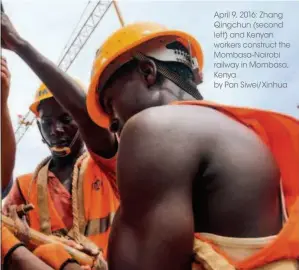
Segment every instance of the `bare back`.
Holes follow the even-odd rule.
[[[270,152],[253,131],[236,121],[213,109],[197,106],[177,105],[150,108],[132,117],[126,125],[121,136],[118,163],[118,180],[121,199],[120,210],[114,221],[108,255],[111,269],[127,269],[138,270],[157,269],[190,269],[194,232],[208,232],[224,236],[239,237],[258,237],[276,234],[281,228],[279,196],[279,171]]]
[[[213,147],[209,148],[206,160],[201,164],[199,172],[193,184],[193,205],[195,220],[195,232],[206,232],[218,234],[223,236],[244,237],[259,237],[273,235],[277,233],[282,227],[281,214],[280,208],[279,171],[271,153],[258,136],[250,129],[242,124],[219,112],[212,109],[203,108],[199,108],[196,113],[200,114],[204,113],[206,117],[212,122],[207,125],[207,129],[211,129],[213,140]],[[201,130],[205,128],[199,124],[195,127],[200,135],[202,134]],[[215,127],[210,126],[214,121]]]

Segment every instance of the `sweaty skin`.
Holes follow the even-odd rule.
[[[104,101],[112,118],[117,117],[122,123],[126,123],[121,133],[117,168],[121,205],[114,222],[109,244],[108,261],[110,270],[148,270],[152,269],[179,270],[191,269],[191,257],[195,232],[204,232],[233,237],[260,237],[278,234],[282,226],[279,198],[279,170],[270,152],[253,131],[234,120],[213,109],[197,106],[161,106],[178,99],[180,89],[166,78],[162,85],[154,84],[157,76],[151,62],[143,65],[145,70],[139,73],[140,66],[129,73],[115,78],[105,91]],[[185,99],[193,99],[189,96],[185,95]],[[139,104],[144,104],[143,111]]]
[[[1,175],[2,191],[7,187],[9,182],[11,179],[15,161],[16,143],[13,129],[9,112],[8,104],[7,104],[9,93],[11,76],[9,71],[5,57],[1,56],[1,124]]]
[[[4,42],[3,46],[19,55],[30,67],[47,87],[50,89],[57,101],[67,109],[77,123],[83,140],[91,151],[105,158],[109,158],[115,155],[116,151],[116,144],[115,137],[107,130],[99,127],[91,120],[87,112],[85,98],[86,100],[86,95],[79,85],[64,72],[61,70],[53,63],[41,54],[27,41],[22,38],[15,29],[6,14],[1,13],[2,19],[1,28],[2,34],[2,38]]]

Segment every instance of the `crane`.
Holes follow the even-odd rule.
[[[82,26],[60,59],[58,65],[62,70],[66,72],[70,67],[73,63],[93,33],[108,10],[113,2],[113,4],[115,9],[119,20],[121,25],[124,26],[124,22],[117,4],[115,0],[109,1],[105,1],[99,0]],[[36,118],[34,114],[29,110],[24,116],[17,127],[15,132],[16,142],[18,144],[24,136],[28,130],[33,124]]]

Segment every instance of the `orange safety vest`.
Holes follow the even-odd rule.
[[[299,259],[299,121],[294,118],[284,115],[278,113],[254,109],[233,107],[204,101],[179,101],[172,104],[183,105],[192,105],[203,106],[215,109],[220,112],[230,117],[243,124],[254,131],[270,149],[279,167],[282,181],[283,190],[286,202],[286,208],[289,216],[288,220],[274,241],[260,251],[241,262],[235,262],[227,255],[220,251],[223,256],[238,269],[252,269],[283,259]],[[210,241],[201,236],[199,232],[194,236],[209,243]],[[216,251],[217,247],[210,243]]]
[[[84,163],[84,171],[81,178],[81,183],[78,184],[78,207],[79,215],[81,212],[80,232],[104,251],[104,256],[106,256],[109,235],[113,219],[119,204],[119,198],[118,193],[114,190],[116,179],[115,173],[106,171],[105,166],[99,167],[92,158],[88,157],[79,165],[79,175],[81,172],[80,170]],[[21,192],[24,198],[28,203],[32,203],[36,208],[28,213],[29,219],[30,227],[36,230],[48,234],[58,232],[67,232],[66,228],[54,205],[54,204],[48,191],[47,194],[47,203],[48,207],[47,211],[41,211],[41,204],[39,200],[39,196],[38,191],[40,187],[38,186],[37,179],[32,180],[33,174],[28,174],[17,178]],[[50,223],[50,232],[45,231],[42,223],[44,212],[48,212],[48,219]],[[95,189],[95,185],[99,186]]]

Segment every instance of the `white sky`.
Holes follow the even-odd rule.
[[[120,1],[119,5],[126,23],[141,21],[154,21],[164,25],[191,33],[199,40],[203,48],[205,56],[204,77],[205,83],[199,87],[206,99],[229,104],[264,108],[288,114],[298,118],[299,111],[296,107],[299,103],[299,66],[298,62],[299,32],[298,16],[299,12],[299,2],[229,2],[223,1],[215,2],[209,1],[203,2],[193,1]],[[286,80],[289,84],[288,89],[229,89],[223,90],[213,89],[213,60],[214,43],[213,32],[214,12],[218,11],[247,10],[274,12],[284,12],[284,29],[273,31],[276,39],[291,43],[291,48],[284,51],[281,61],[287,61],[291,67],[287,70],[247,70],[240,73],[239,79],[254,80]],[[56,63],[74,27],[77,23],[88,1],[80,0],[3,0],[4,8],[20,34],[51,60]],[[9,67],[12,74],[12,85],[9,103],[15,128],[17,125],[17,115],[26,113],[40,82],[36,76],[19,57],[4,50],[3,54],[7,57]],[[96,50],[110,33],[120,27],[115,11],[111,7],[69,71],[69,74],[81,79],[84,84],[88,86],[92,61]],[[18,146],[16,165],[14,173],[15,176],[33,171],[36,166],[49,152],[46,146],[42,144],[40,135],[35,124],[27,133]],[[92,0],[88,9],[89,12],[97,1]]]

